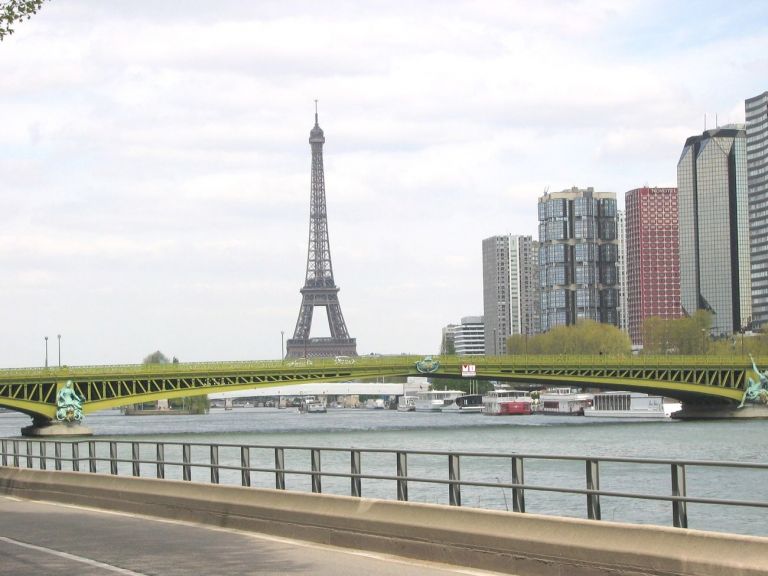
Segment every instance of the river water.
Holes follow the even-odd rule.
[[[768,420],[634,422],[545,415],[491,417],[477,414],[405,413],[386,410],[340,409],[323,414],[300,414],[294,409],[241,408],[228,411],[213,409],[208,415],[124,416],[115,410],[87,416],[87,423],[97,439],[345,448],[474,452],[486,453],[654,458],[768,463],[765,453]],[[687,495],[699,497],[768,501],[768,470],[686,467]],[[768,536],[768,509],[688,504],[689,528]],[[601,463],[599,484],[603,490],[669,495],[671,471],[668,465]],[[602,519],[669,526],[673,522],[670,502],[601,497]],[[585,488],[585,462],[525,459],[525,482],[531,485]],[[586,518],[586,496],[530,491],[525,492],[527,512]],[[461,459],[461,480],[511,483],[511,467],[508,459]],[[508,489],[462,487],[463,505],[511,510],[511,493]],[[447,457],[409,457],[409,476],[447,478]],[[409,500],[446,504],[448,497],[445,485],[409,483]],[[363,473],[395,476],[395,457],[391,454],[363,454]],[[20,428],[30,423],[28,416],[0,412],[0,437],[18,437]],[[363,480],[363,496],[394,498],[397,490],[394,481]],[[349,472],[349,453],[323,453],[323,471]],[[349,479],[323,478],[323,492],[349,494]],[[308,470],[308,452],[293,454],[286,450],[286,468]],[[251,466],[274,467],[274,452],[254,450]],[[309,490],[309,476],[287,477],[288,489]],[[274,475],[254,473],[253,486],[274,487]],[[222,471],[222,482],[239,482],[239,473]],[[220,462],[239,465],[239,454],[223,455]],[[207,470],[197,470],[192,480],[207,481]],[[153,470],[142,470],[142,475],[153,476]]]

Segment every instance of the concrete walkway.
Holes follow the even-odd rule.
[[[72,575],[87,576],[119,574],[124,575],[203,576],[276,575],[359,576],[397,575],[404,576],[492,575],[497,573],[422,562],[385,555],[349,550],[225,529],[57,504],[24,500],[0,495],[0,576]]]

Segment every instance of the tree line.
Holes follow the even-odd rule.
[[[742,331],[733,335],[721,336],[712,333],[712,312],[698,310],[694,315],[675,319],[665,319],[658,317],[647,318],[643,325],[643,348],[640,354],[653,355],[741,355],[768,356],[768,334],[754,334]],[[548,355],[555,354],[598,355],[624,355],[632,353],[630,337],[615,326],[588,320],[582,320],[573,325],[556,327],[546,333],[532,336],[512,335],[507,338],[507,353],[511,355]]]

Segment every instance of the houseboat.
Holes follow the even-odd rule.
[[[531,414],[532,399],[529,392],[510,389],[496,389],[488,392],[483,398],[482,396],[483,410],[484,415],[522,415]]]
[[[479,394],[464,394],[459,396],[449,403],[444,404],[441,412],[466,413],[481,413],[483,410],[483,397]]]
[[[429,391],[418,392],[415,402],[415,411],[420,412],[441,412],[444,406],[453,403],[455,399],[464,394],[464,392],[459,390],[433,390]]]
[[[606,393],[594,394],[593,406],[584,409],[584,415],[588,417],[617,418],[652,420],[663,420],[671,418],[671,413],[681,409],[680,403],[664,403],[664,398],[636,392],[604,392]]]
[[[538,411],[544,414],[577,415],[583,415],[585,409],[591,406],[594,395],[590,393],[581,392],[579,388],[555,388],[542,391],[539,396]]]

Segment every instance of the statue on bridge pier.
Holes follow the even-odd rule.
[[[56,418],[60,421],[71,422],[75,421],[79,422],[83,419],[82,404],[86,399],[79,395],[74,388],[71,380],[68,380],[65,384],[59,391],[57,397],[57,407]]]
[[[751,353],[750,356],[754,372],[758,375],[758,381],[748,378],[747,385],[739,408],[743,407],[747,402],[751,404],[768,404],[768,371],[764,372],[760,372]]]

